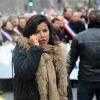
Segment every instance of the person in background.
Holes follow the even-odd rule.
[[[80,13],[80,20],[85,24],[86,30],[87,28],[88,21],[87,16],[87,10],[83,8],[79,8],[81,9],[77,10],[78,13]]]
[[[56,17],[59,19],[60,27],[62,34],[62,41],[65,43],[71,43],[68,41],[72,40],[73,37],[69,34],[65,28],[64,18],[65,17],[61,16]]]
[[[24,16],[20,16],[19,19],[19,24],[13,29],[17,34],[21,36],[22,34],[23,36],[24,29],[27,21],[25,17]]]
[[[12,42],[15,42],[18,35],[13,31],[13,26],[10,20],[8,20],[4,22],[1,27],[1,33],[3,40],[3,42],[10,42],[8,43]]]
[[[2,45],[7,44],[13,43],[14,46],[16,42],[17,35],[18,34],[14,33],[13,28],[13,26],[10,20],[8,20],[4,22],[1,27],[1,33],[0,31]],[[1,93],[6,92],[12,92],[13,88],[13,84],[11,83],[13,83],[12,78],[1,78],[0,81],[0,88],[1,92],[0,90]],[[4,67],[6,67],[7,66],[8,68],[7,64],[6,66],[2,66]],[[1,67],[2,65],[2,64],[1,62]],[[10,66],[9,62],[8,64]],[[4,62],[5,62],[5,61],[4,60]]]
[[[69,94],[71,90],[68,87],[69,86],[67,77],[67,50],[65,44],[61,43],[60,43],[57,45],[55,45],[55,44],[52,37],[53,32],[53,28],[48,20],[48,18],[43,15],[34,15],[36,16],[32,16],[28,21],[25,28],[23,36],[18,38],[17,44],[14,50],[13,62],[14,66],[14,74],[15,72],[14,81],[14,100],[72,100],[72,95]]]
[[[73,9],[70,7],[65,7],[63,13],[63,17],[68,21],[70,21],[73,13]]]
[[[14,15],[12,16],[11,16],[10,20],[11,18],[11,22],[13,26],[14,27],[18,26],[19,22],[19,20],[18,16]]]
[[[52,24],[54,28],[55,32],[53,34],[54,39],[55,43],[60,43],[61,42],[63,38],[63,34],[60,27],[60,20],[57,18],[53,18],[51,21]]]
[[[97,100],[100,100],[100,10],[93,10],[89,12],[88,20],[89,19],[88,29],[82,32],[77,35],[76,36],[73,40],[71,46],[71,48],[69,54],[69,75],[74,67],[75,63],[76,62],[78,57],[80,57],[79,67],[78,78],[78,83],[77,96],[77,100],[92,100],[95,94]]]
[[[75,11],[75,13],[74,11],[71,19],[69,23],[69,25],[76,34],[78,34],[78,33],[83,31],[87,28],[85,28],[85,24],[80,20],[80,16],[79,12]]]

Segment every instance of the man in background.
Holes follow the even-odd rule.
[[[79,67],[78,78],[79,82],[78,85],[77,96],[77,100],[92,100],[92,99],[94,96],[95,95],[97,99],[98,100],[100,100],[100,10],[92,10],[89,14],[88,18],[89,20],[88,29],[76,35],[76,36],[73,40],[71,46],[71,48],[69,54],[70,58],[69,63],[70,67],[69,65],[69,72],[70,74],[73,68],[74,68],[75,62],[76,62],[78,57],[80,57]]]

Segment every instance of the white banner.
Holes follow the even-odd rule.
[[[6,78],[12,78],[12,52],[15,46],[11,43],[9,44],[5,44],[7,45],[0,46],[0,79],[6,79],[4,78],[8,79]]]
[[[70,79],[73,80],[78,80],[78,76],[79,64],[79,57],[78,59],[75,66],[74,67],[74,68],[71,73],[70,75]],[[67,47],[69,53],[70,48],[70,44],[67,44]]]

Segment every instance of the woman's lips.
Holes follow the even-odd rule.
[[[38,41],[41,42],[43,41],[44,42],[48,40],[46,39],[42,39]]]

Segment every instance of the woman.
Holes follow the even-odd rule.
[[[0,49],[0,53],[2,53],[1,57],[2,56],[3,56],[2,59],[6,61],[2,62],[1,60],[0,66],[3,66],[1,67],[0,67],[0,71],[3,72],[1,71],[6,72],[2,74],[4,75],[1,74],[0,77],[0,89],[2,92],[1,93],[9,91],[8,92],[10,91],[11,92],[13,88],[12,79],[13,78],[8,76],[10,75],[11,75],[11,71],[9,73],[10,68],[11,69],[10,62],[11,62],[9,58],[11,58],[6,56],[10,55],[9,56],[12,54],[8,53],[12,51],[8,51],[13,47],[15,43],[15,39],[17,36],[17,35],[13,30],[13,26],[10,20],[7,19],[7,20],[2,23],[0,33],[1,38],[0,41],[0,45],[2,45],[2,47]],[[6,74],[4,74],[8,71],[8,74],[9,75]],[[3,46],[5,45],[9,47],[7,47]],[[4,63],[7,61],[7,64]],[[5,69],[4,68],[5,66],[7,68]],[[6,78],[4,78],[5,76],[6,75]],[[8,70],[6,71],[4,70],[6,70]],[[6,59],[8,60],[5,60]]]
[[[68,84],[67,81],[66,58],[66,49],[65,45],[61,43],[56,46],[55,47],[52,38],[52,27],[48,20],[45,16],[41,15],[37,15],[30,18],[26,25],[24,33],[24,37],[20,37],[17,42],[18,42],[14,51],[14,60],[13,58],[14,64],[14,70],[15,74],[14,81],[14,100],[68,100],[67,95],[67,88]]]
[[[16,34],[13,30],[13,26],[10,20],[5,21],[2,25],[1,30],[1,34],[3,38],[3,42],[9,42],[7,43],[15,42],[17,37],[18,37],[17,32]]]

